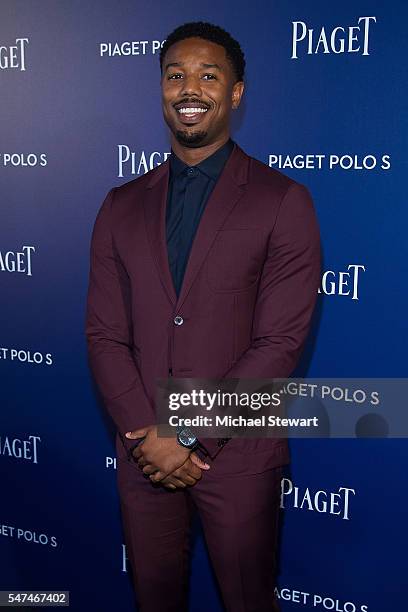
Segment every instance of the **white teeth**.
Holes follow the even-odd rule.
[[[201,108],[197,107],[198,108],[182,108],[178,109],[178,112],[184,114],[190,114],[203,113],[207,112],[208,109]]]

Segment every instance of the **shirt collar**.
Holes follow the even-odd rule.
[[[194,167],[212,179],[216,181],[221,172],[235,145],[234,141],[230,137],[229,140],[212,154]],[[170,172],[172,176],[177,176],[183,172],[189,166],[183,161],[171,150],[170,163]]]

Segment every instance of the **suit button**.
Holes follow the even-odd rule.
[[[177,315],[174,319],[174,323],[177,325],[182,325],[184,321],[182,317],[183,316]]]

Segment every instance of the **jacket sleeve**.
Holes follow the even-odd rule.
[[[319,228],[312,200],[307,188],[299,183],[292,182],[281,202],[273,230],[269,239],[268,252],[261,275],[254,315],[251,344],[234,365],[221,378],[286,378],[290,376],[297,364],[308,333],[317,295],[321,274],[321,260]],[[204,453],[214,459],[228,439],[205,438],[199,440],[204,449]]]
[[[111,210],[116,189],[112,189],[105,199],[98,213],[94,226],[91,240],[89,281],[86,311],[86,333],[89,361],[91,369],[105,405],[128,452],[136,442],[123,437],[126,432],[154,424],[155,416],[153,408],[146,394],[137,365],[132,354],[133,343],[132,336],[131,300],[129,278],[115,247],[112,235]]]

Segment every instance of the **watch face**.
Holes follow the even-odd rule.
[[[180,443],[184,446],[189,447],[193,445],[196,441],[197,439],[195,435],[186,427],[179,431],[178,434],[178,438]]]

